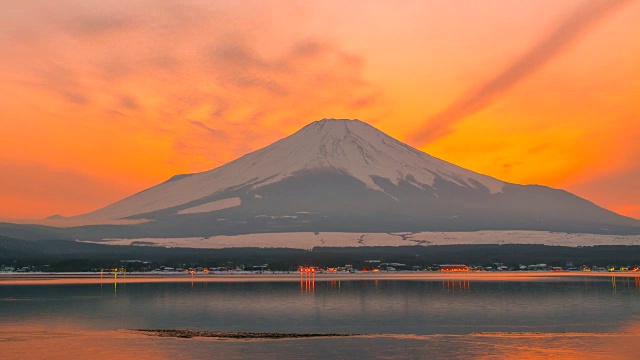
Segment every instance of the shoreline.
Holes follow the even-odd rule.
[[[89,273],[20,273],[0,274],[0,286],[35,285],[71,285],[94,284],[157,283],[217,283],[250,282],[304,282],[351,281],[492,281],[519,282],[548,281],[576,281],[580,279],[628,278],[640,278],[640,273],[636,272],[522,272],[480,272],[458,273],[426,272],[369,273],[321,274],[310,275],[295,273],[282,273],[202,274],[191,276],[187,274],[153,274],[147,273],[111,274]]]

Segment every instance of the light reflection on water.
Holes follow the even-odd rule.
[[[40,324],[19,325],[10,330],[0,329],[0,341],[3,359],[45,358],[50,359],[73,359],[80,358],[103,359],[124,358],[149,359],[171,359],[180,358],[203,359],[349,359],[360,358],[409,359],[611,359],[636,359],[640,349],[640,334],[637,330],[640,321],[631,321],[614,334],[592,333],[498,333],[455,335],[371,335],[358,337],[278,340],[225,340],[156,338],[123,331],[80,331],[71,323],[65,327]]]
[[[571,281],[489,282],[455,279],[432,281],[340,281],[316,281],[314,277],[302,277],[299,282],[153,283],[131,283],[52,286],[0,286],[0,345],[10,344],[17,353],[31,349],[26,344],[37,340],[39,349],[54,344],[33,336],[38,328],[44,335],[55,333],[60,344],[100,338],[93,346],[102,348],[107,356],[113,346],[143,351],[148,345],[159,351],[146,354],[154,358],[170,357],[185,352],[195,357],[204,357],[208,351],[221,351],[228,358],[244,358],[262,354],[266,356],[307,354],[312,357],[351,357],[357,351],[376,357],[384,355],[388,358],[423,358],[427,354],[455,357],[461,355],[477,358],[486,353],[489,358],[499,358],[506,351],[521,358],[548,356],[581,359],[587,350],[604,358],[616,351],[624,359],[627,349],[639,352],[640,286],[638,278],[576,278]],[[284,340],[276,341],[228,341],[164,339],[127,335],[113,330],[133,328],[185,328],[209,330],[320,333],[395,334],[361,338]],[[16,341],[9,340],[21,326],[25,328],[20,347]],[[623,337],[602,334],[626,332]],[[524,331],[527,334],[504,334]]]

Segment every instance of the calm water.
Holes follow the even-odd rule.
[[[179,354],[200,359],[214,350],[226,358],[261,357],[295,358],[302,355],[313,358],[345,358],[362,355],[391,358],[456,357],[478,357],[482,354],[492,357],[486,348],[504,349],[507,345],[532,351],[557,351],[588,346],[592,354],[605,356],[611,348],[612,337],[582,339],[590,334],[633,332],[640,319],[640,291],[634,278],[616,280],[614,285],[611,278],[574,278],[569,280],[524,282],[482,281],[337,281],[319,282],[169,283],[104,285],[0,286],[0,327],[4,332],[5,341],[11,341],[9,329],[62,329],[91,332],[141,328],[184,328],[208,330],[319,333],[394,334],[359,338],[287,340],[242,342],[147,338],[168,357]],[[542,333],[553,336],[541,340],[540,336],[505,337],[504,332]],[[127,343],[145,354],[147,340],[135,338]],[[465,335],[478,332],[500,333],[500,336]],[[561,356],[552,352],[535,355]]]

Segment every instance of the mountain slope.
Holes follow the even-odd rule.
[[[640,222],[611,212],[566,192],[540,186],[523,186],[508,183],[464,169],[431,156],[396,140],[367,124],[357,120],[322,120],[312,123],[290,136],[211,171],[177,176],[165,182],[99,210],[69,219],[78,222],[97,224],[112,224],[119,221],[130,222],[125,226],[95,226],[76,229],[76,233],[86,237],[199,236],[261,232],[311,231],[438,231],[508,229],[611,233],[640,233]]]

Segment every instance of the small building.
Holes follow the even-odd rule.
[[[446,264],[444,265],[440,265],[440,271],[443,272],[465,272],[469,271],[469,267],[467,265],[461,264]]]
[[[314,274],[317,272],[318,268],[316,267],[306,267],[300,266],[299,269],[300,273],[303,274]]]
[[[528,268],[529,270],[540,271],[549,270],[550,267],[546,264],[544,264],[540,263],[542,264],[529,265]]]

